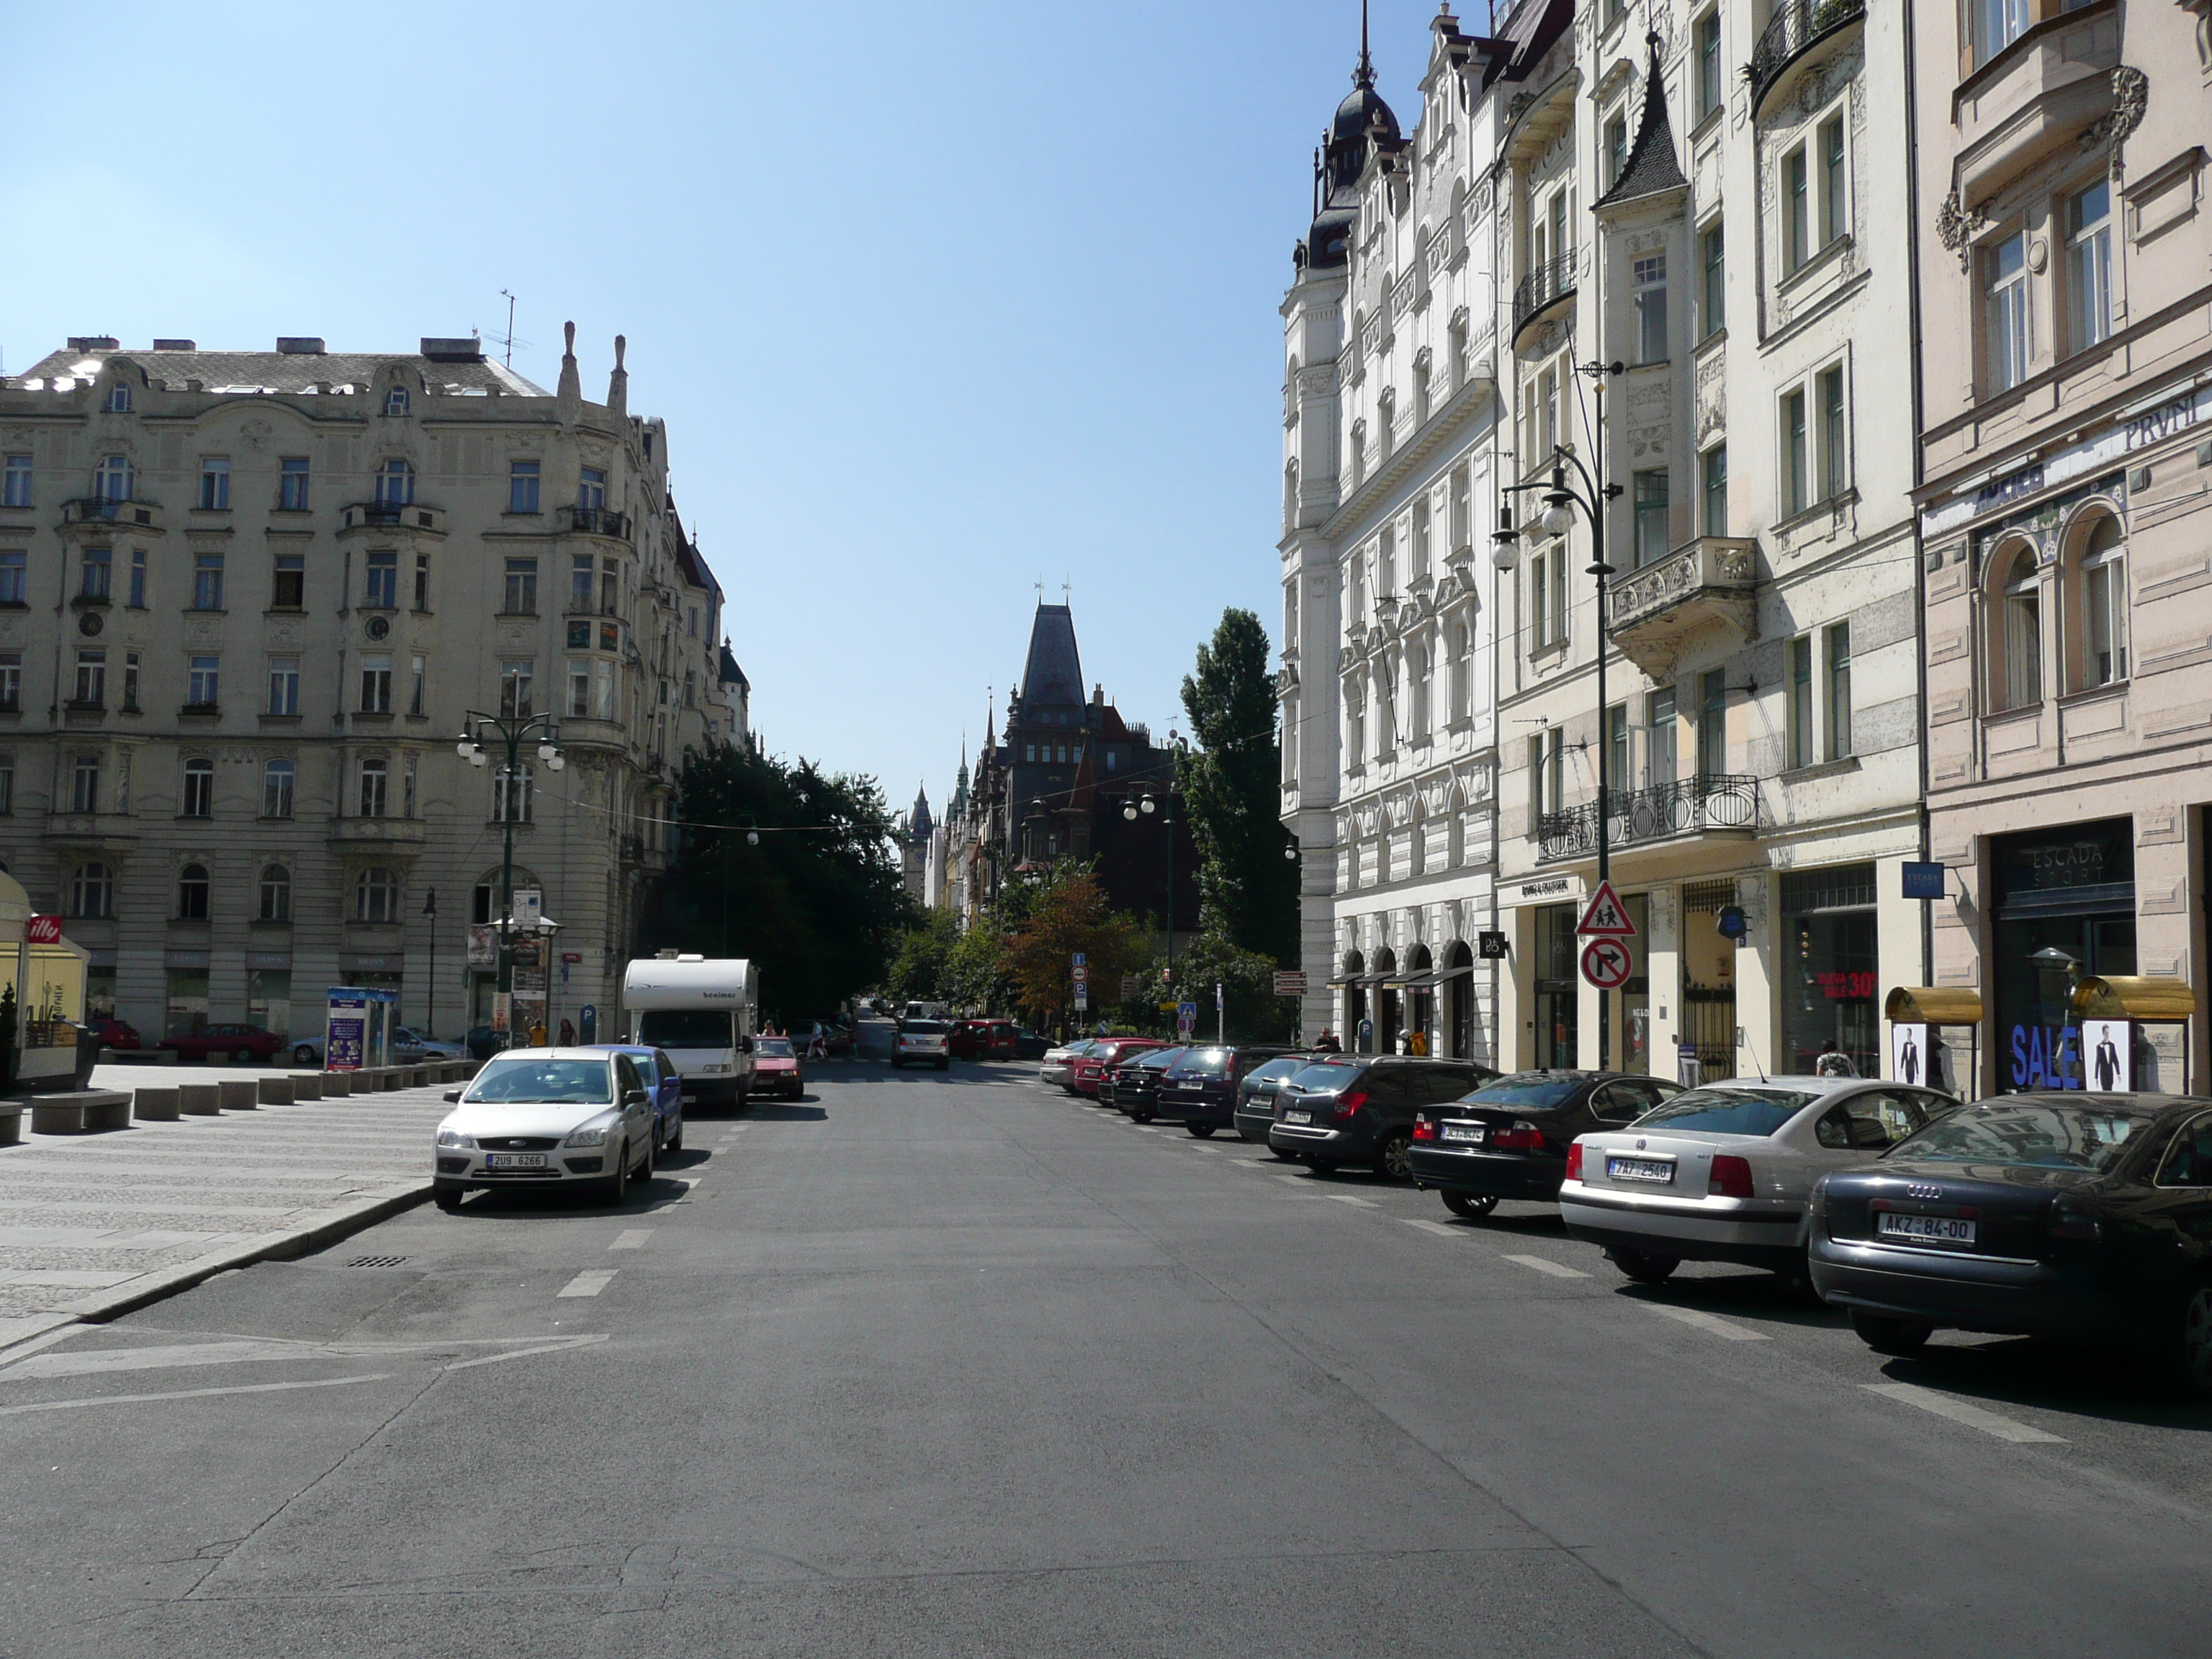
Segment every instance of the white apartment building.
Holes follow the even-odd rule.
[[[664,424],[629,415],[620,338],[605,402],[582,398],[571,325],[558,388],[550,394],[483,356],[477,341],[425,339],[416,354],[327,353],[319,339],[283,339],[274,352],[210,351],[179,339],[126,351],[112,337],[76,338],[0,389],[0,860],[92,955],[90,997],[154,1039],[210,1021],[240,1020],[319,1039],[325,988],[342,983],[398,991],[403,1018],[445,1034],[487,1020],[502,837],[512,822],[518,888],[536,888],[560,930],[547,970],[551,1021],[593,1004],[611,1015],[650,878],[666,864],[672,790],[687,749],[744,741],[744,680],[720,638],[722,595],[674,509]],[[455,745],[468,713],[556,714],[564,768],[471,766]]]
[[[1432,1054],[1488,1059],[1498,1052],[1493,964],[1479,957],[1480,934],[1494,927],[1498,748],[1491,684],[1496,620],[1486,553],[1499,436],[1491,160],[1495,107],[1480,93],[1495,64],[1486,44],[1465,35],[1447,7],[1433,21],[1419,116],[1409,137],[1377,93],[1364,38],[1352,93],[1335,112],[1316,163],[1315,216],[1284,304],[1283,814],[1301,849],[1304,1032],[1334,1027],[1348,1048],[1385,1051],[1418,1030]]]

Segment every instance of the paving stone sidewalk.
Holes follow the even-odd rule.
[[[99,1134],[25,1135],[21,1146],[0,1148],[0,1348],[82,1317],[94,1316],[268,1253],[287,1254],[427,1194],[434,1127],[449,1109],[442,1085],[153,1122]],[[208,1081],[216,1074],[194,1072],[177,1081]]]

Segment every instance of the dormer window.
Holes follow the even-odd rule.
[[[126,413],[131,411],[132,404],[131,392],[127,385],[118,382],[109,389],[104,404],[106,412]]]
[[[383,412],[389,416],[405,416],[410,411],[410,396],[405,387],[394,386],[387,392]]]

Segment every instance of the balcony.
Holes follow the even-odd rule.
[[[1533,267],[1515,289],[1513,306],[1513,332],[1515,349],[1519,351],[1525,331],[1563,311],[1576,295],[1577,278],[1576,256],[1570,252]]]
[[[1959,214],[1971,220],[1978,205],[2024,173],[2057,155],[2071,155],[2106,131],[2124,133],[2141,118],[2142,105],[2124,109],[2121,83],[2142,89],[2141,75],[2121,68],[2122,34],[2118,10],[2111,0],[2093,0],[2045,17],[1988,58],[1961,82],[1953,96],[1958,153],[1954,178]]]
[[[1863,21],[1866,0],[1775,0],[1774,9],[1742,73],[1750,88],[1753,120],[1757,120],[1768,93],[1776,88],[1790,70],[1810,53],[1850,25]]]
[[[141,837],[135,819],[126,815],[106,813],[52,812],[47,816],[43,833],[45,841],[71,849],[126,853],[137,846]]]
[[[596,535],[625,542],[629,539],[630,522],[627,515],[610,508],[578,506],[562,508],[568,532]]]
[[[427,842],[426,827],[422,820],[388,817],[344,817],[330,820],[325,842],[335,849],[343,852],[380,852],[400,854],[419,852]]]
[[[161,511],[156,504],[136,501],[88,497],[64,501],[62,526],[82,526],[93,529],[118,526],[159,532],[162,528]]]
[[[1700,774],[1634,791],[1609,792],[1608,845],[1614,850],[1709,832],[1755,832],[1759,820],[1758,780],[1749,775]],[[1599,822],[1596,803],[1592,801],[1561,811],[1539,814],[1534,823],[1540,858],[1547,860],[1595,856]]]
[[[444,533],[444,514],[442,510],[410,503],[403,504],[382,501],[349,504],[341,509],[341,531],[395,529]]]
[[[1690,642],[1712,627],[1730,629],[1741,642],[1757,637],[1753,595],[1758,578],[1757,544],[1754,540],[1708,537],[1693,542],[1653,564],[1615,580],[1608,590],[1608,632],[1616,647],[1646,673],[1664,678]]]

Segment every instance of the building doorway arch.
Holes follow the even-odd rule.
[[[1447,977],[1442,984],[1449,1055],[1462,1060],[1474,1057],[1474,1007],[1472,951],[1463,940],[1454,945],[1447,956]]]

